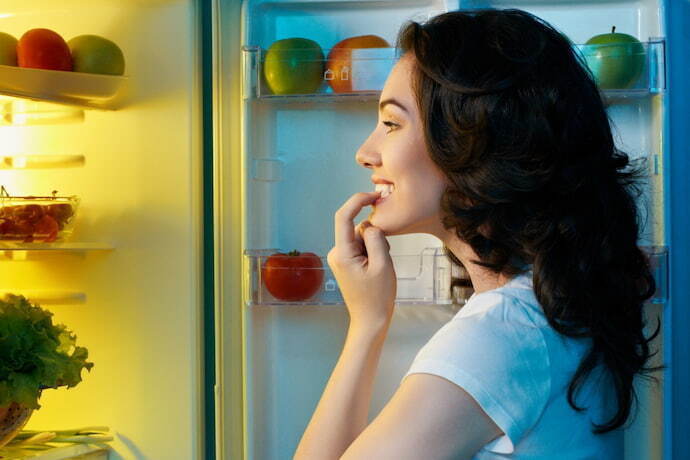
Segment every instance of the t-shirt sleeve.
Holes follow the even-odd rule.
[[[472,299],[472,314],[457,316],[441,328],[419,352],[405,376],[421,373],[437,375],[456,384],[473,397],[504,434],[487,445],[482,449],[508,455],[539,419],[549,398],[551,381],[548,353],[542,331],[525,310],[525,306],[516,299],[487,292]],[[470,307],[469,302],[463,309]]]

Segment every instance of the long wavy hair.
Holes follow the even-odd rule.
[[[649,376],[656,368],[646,366],[652,355],[649,345],[660,329],[645,337],[643,306],[656,289],[648,258],[638,246],[641,218],[636,202],[641,193],[642,166],[630,161],[628,155],[616,148],[602,97],[587,66],[568,38],[540,18],[522,10],[473,9],[444,13],[422,24],[410,21],[400,30],[397,47],[414,56],[413,87],[421,115],[429,155],[451,183],[442,198],[443,224],[471,246],[480,259],[471,261],[496,273],[521,274],[532,264],[534,292],[550,325],[563,336],[591,339],[591,343],[569,383],[567,397],[574,410],[585,410],[576,404],[576,395],[594,369],[603,364],[614,384],[618,408],[612,418],[600,424],[593,422],[594,433],[608,432],[624,425],[637,398],[633,385],[635,375]],[[446,249],[454,264],[462,263]]]

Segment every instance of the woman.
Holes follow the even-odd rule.
[[[539,19],[521,10],[471,10],[443,14],[422,25],[410,22],[401,32],[397,44],[404,53],[387,80],[379,103],[379,123],[355,156],[359,164],[371,170],[377,192],[354,194],[335,214],[335,245],[327,259],[339,282],[351,319],[343,350],[294,458],[394,459],[489,458],[549,459],[618,458],[617,430],[629,419],[634,398],[633,377],[649,373],[650,339],[643,334],[643,303],[656,289],[646,258],[637,246],[639,227],[635,183],[641,172],[628,169],[628,156],[615,148],[607,115],[595,84],[567,38]],[[466,304],[419,352],[398,390],[368,427],[367,416],[378,359],[391,320],[396,290],[396,279],[385,236],[427,232],[442,240],[452,261],[465,267],[475,292]],[[352,221],[363,207],[371,205],[374,213],[356,228]]]

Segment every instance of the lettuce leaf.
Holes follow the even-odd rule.
[[[0,407],[16,402],[35,409],[39,409],[38,399],[42,390],[47,388],[74,387],[81,381],[81,372],[85,367],[89,372],[94,365],[88,360],[88,349],[76,345],[76,336],[62,324],[54,325],[52,321],[53,314],[36,305],[32,305],[24,296],[7,295],[4,300],[0,298]]]

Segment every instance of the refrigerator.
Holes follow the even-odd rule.
[[[111,427],[110,459],[290,459],[339,355],[348,323],[346,308],[324,258],[333,244],[333,213],[353,192],[373,190],[368,171],[355,164],[354,153],[376,124],[378,95],[396,55],[391,49],[357,50],[351,70],[355,94],[334,94],[326,71],[318,88],[306,94],[274,95],[263,75],[267,51],[276,40],[299,37],[316,41],[326,54],[340,39],[373,33],[393,44],[398,30],[407,19],[422,20],[456,8],[519,7],[546,19],[578,45],[612,27],[641,39],[646,50],[645,71],[633,89],[604,92],[618,147],[648,165],[649,176],[640,205],[648,219],[639,242],[652,255],[659,288],[646,310],[650,318],[662,318],[658,360],[667,366],[657,387],[640,385],[640,414],[620,439],[627,459],[683,459],[689,448],[682,428],[690,424],[688,336],[690,301],[683,288],[690,283],[690,272],[682,255],[689,253],[687,132],[690,4],[675,0],[605,1],[354,0],[63,0],[4,0],[0,6],[0,30],[18,37],[31,28],[50,28],[66,38],[96,33],[117,43],[125,55],[124,77],[69,75],[0,68],[0,182],[13,195],[76,195],[81,199],[72,236],[64,242],[0,242],[0,291],[23,294],[54,313],[54,319],[72,328],[96,365],[76,388],[45,391],[26,429],[55,429],[93,425]],[[442,254],[439,241],[423,234],[389,238],[398,280],[396,308],[378,370],[370,414],[372,419],[390,398],[419,348],[460,309],[469,292],[452,289],[449,277],[457,272]],[[323,283],[312,299],[284,302],[269,293],[261,268],[272,252],[294,250],[313,252],[323,258]]]

